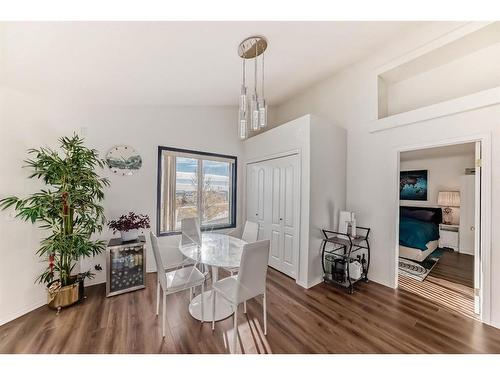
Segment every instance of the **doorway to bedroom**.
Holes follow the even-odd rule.
[[[436,147],[431,147],[399,152],[399,208],[398,285],[399,289],[418,295],[443,307],[476,319],[480,317],[481,275],[480,236],[481,169],[476,161],[481,159],[481,143],[477,141]]]

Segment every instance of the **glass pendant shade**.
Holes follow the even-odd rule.
[[[258,109],[259,107],[259,128],[265,128],[267,125],[267,105],[264,99],[260,99],[262,100],[259,100],[259,104]]]
[[[242,140],[246,139],[248,135],[248,129],[247,125],[246,112],[244,111],[239,111],[239,138]]]
[[[247,111],[247,90],[245,85],[242,85],[241,88],[240,96],[239,101],[239,111],[242,112],[246,113]]]
[[[251,128],[254,132],[255,131],[259,130],[259,110],[257,98],[254,94],[252,97],[251,108]]]

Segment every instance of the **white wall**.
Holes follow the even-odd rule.
[[[178,107],[174,108],[152,107],[147,108],[135,107],[93,108],[80,107],[72,102],[52,101],[35,93],[27,93],[0,87],[0,147],[2,154],[0,161],[0,197],[13,194],[25,196],[41,187],[40,183],[27,179],[28,171],[21,168],[22,162],[26,157],[26,149],[43,145],[56,146],[58,137],[85,129],[87,145],[97,149],[103,157],[112,146],[122,144],[132,145],[142,155],[143,167],[134,176],[116,176],[105,170],[101,174],[111,179],[111,187],[106,189],[104,205],[107,218],[112,219],[130,210],[150,215],[152,228],[156,229],[157,155],[157,146],[161,145],[234,155],[239,157],[238,179],[241,175],[241,143],[237,137],[237,111],[231,107]],[[12,212],[2,211],[0,215],[0,289],[0,325],[46,302],[44,286],[33,283],[45,265],[35,254],[42,234],[35,226],[12,218]],[[105,258],[100,256],[92,260],[82,262],[82,270],[99,263],[105,268]],[[177,246],[178,238],[174,236],[160,239],[165,246]],[[154,260],[148,244],[147,271],[155,271]],[[238,214],[240,217],[242,196],[238,182]],[[101,271],[93,282],[105,281],[105,274]],[[106,230],[101,237],[107,240],[112,234]]]
[[[306,115],[269,130],[244,142],[244,160],[261,160],[274,155],[290,151],[300,150],[301,158],[301,217],[299,267],[297,283],[305,288],[309,288],[322,281],[321,256],[322,229],[337,228],[337,220],[339,211],[345,209],[346,186],[345,182],[346,154],[346,131],[342,128],[333,125],[325,120],[313,115]]]
[[[437,207],[438,191],[460,191],[461,187],[461,181],[460,177],[465,174],[465,168],[474,168],[474,162],[475,158],[474,154],[459,155],[444,157],[425,158],[405,160],[400,162],[400,171],[411,170],[419,170],[423,169],[428,170],[428,201],[422,201],[401,200],[399,205],[406,206],[428,206]],[[460,218],[460,208],[454,206],[452,213],[452,224],[459,224]]]
[[[345,210],[346,196],[346,183],[347,133],[344,128],[332,125],[329,121],[311,114],[310,179],[310,199],[309,242],[309,268],[308,273],[309,277],[308,288],[323,281],[323,271],[321,265],[321,247],[323,238],[322,229],[338,230],[339,211]]]
[[[500,191],[500,105],[492,106],[384,131],[374,133],[370,133],[370,123],[377,118],[377,89],[373,71],[390,61],[450,31],[447,26],[436,23],[413,34],[402,36],[375,55],[323,81],[277,108],[277,122],[284,122],[305,113],[314,113],[327,118],[332,122],[348,129],[347,182],[347,209],[357,212],[358,224],[371,227],[372,262],[369,277],[375,281],[393,287],[395,286],[396,229],[398,200],[397,171],[398,165],[397,150],[403,147],[426,143],[432,143],[455,137],[469,136],[488,132],[492,137],[492,192]],[[494,197],[492,203],[492,225],[491,284],[493,288],[491,295],[491,322],[500,327],[500,241],[500,201]]]
[[[310,116],[303,116],[284,125],[269,130],[263,133],[247,139],[244,143],[244,156],[245,162],[259,160],[275,155],[292,151],[300,150],[301,160],[300,162],[301,166],[301,208],[300,221],[299,270],[297,279],[297,283],[304,287],[308,287],[308,272],[309,266],[308,262],[309,214],[310,172],[309,168],[304,167],[310,165]]]

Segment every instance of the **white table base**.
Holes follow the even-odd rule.
[[[227,318],[232,315],[233,315],[234,311],[232,306],[227,300],[220,296],[216,296],[215,315],[215,321],[219,321]],[[213,290],[203,292],[204,312],[204,321],[212,321],[212,308]],[[195,297],[191,300],[189,307],[189,311],[192,316],[196,319],[201,321],[201,302],[202,294],[200,294]],[[212,266],[212,279],[215,283],[218,279],[218,267]]]
[[[216,308],[215,321],[219,321],[227,318],[231,316],[234,312],[232,307],[222,296],[216,296]],[[204,311],[204,321],[212,321],[212,306],[213,292],[210,290],[203,293]],[[202,294],[199,294],[192,300],[189,306],[189,311],[192,317],[200,321],[201,321],[201,298]]]

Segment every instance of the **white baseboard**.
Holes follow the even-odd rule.
[[[104,281],[89,279],[91,280],[86,280],[84,286],[85,284],[85,287],[97,285],[106,283],[105,279]]]
[[[458,253],[463,254],[474,256],[474,252],[472,251],[466,250],[468,251],[463,250],[459,250]]]
[[[323,282],[323,278],[321,277],[314,279],[308,283],[307,288],[308,289],[309,289]]]
[[[379,279],[376,277],[371,277],[370,274],[368,278],[369,282],[373,282],[381,285],[392,289],[396,289],[398,287],[393,283],[391,284],[389,280],[383,280]]]
[[[0,321],[0,326],[5,324],[22,316],[40,307],[45,305],[47,302],[46,298],[43,298],[33,303],[18,310],[11,314],[1,318]]]
[[[489,324],[485,322],[483,322],[483,323],[491,326],[495,328],[500,329],[500,321],[494,321],[492,319],[489,323]]]
[[[302,280],[296,279],[296,284],[297,284],[303,288],[305,289],[309,288],[307,286],[307,283]]]

